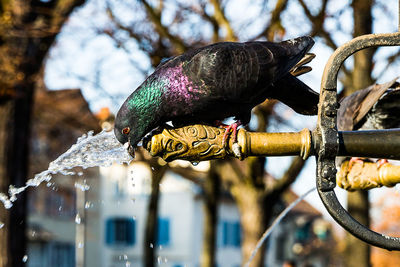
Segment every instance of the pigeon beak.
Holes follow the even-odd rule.
[[[131,158],[135,158],[135,148],[133,146],[129,144],[128,149],[129,156],[130,155],[133,157]]]

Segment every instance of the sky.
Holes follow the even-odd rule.
[[[106,105],[115,113],[124,100],[147,76],[140,71],[150,69],[150,63],[147,57],[134,44],[130,44],[130,53],[117,49],[112,41],[103,35],[98,35],[96,29],[107,26],[107,18],[103,11],[104,5],[103,0],[89,0],[83,7],[78,9],[72,16],[57,39],[55,46],[51,50],[46,64],[45,77],[46,86],[51,89],[81,88],[85,98],[89,101],[91,109],[95,112]],[[253,37],[265,23],[267,18],[257,17],[260,1],[242,0],[228,1],[226,8],[227,16],[233,23],[233,27],[240,32],[241,40]],[[316,37],[316,43],[311,51],[317,55],[310,65],[314,69],[311,73],[303,76],[302,80],[318,92],[324,67],[332,51],[323,44],[320,39]],[[374,33],[391,32],[397,31],[397,20],[393,20],[397,15],[397,0],[385,1],[376,2],[385,3],[382,8],[373,9],[374,21]],[[284,25],[287,30],[286,37],[291,38],[301,35],[309,31],[309,26],[305,23],[298,1],[289,1],[288,11],[284,15]],[[339,45],[351,40],[352,13],[349,9],[340,14],[340,21],[339,25],[333,19],[327,18],[326,28],[334,34],[334,38]],[[306,117],[295,114],[282,105],[277,109],[290,120],[291,127],[272,125],[268,131],[298,131],[303,128],[314,129],[316,122],[316,117]],[[312,157],[293,186],[294,191],[300,195],[315,185],[315,159]],[[384,82],[390,80],[397,75],[394,70],[400,67],[398,62],[388,70],[384,69],[385,64],[378,59],[383,55],[394,52],[396,48],[385,48],[378,51],[373,75],[378,78],[378,82]],[[268,172],[279,178],[290,163],[290,157],[270,157],[267,161]],[[330,14],[336,14],[345,6],[350,4],[348,0],[332,1],[328,8]],[[306,199],[326,215],[325,209],[315,191]],[[129,20],[130,13],[121,5],[119,11],[124,19]],[[345,205],[345,190],[337,189],[340,201]],[[166,8],[171,10],[171,14],[176,7],[170,4],[171,1],[165,1]],[[173,19],[168,13],[163,18],[163,23],[168,23]],[[250,19],[252,27],[247,27],[244,33],[242,28]],[[190,37],[190,29],[183,29],[182,34]],[[267,8],[271,8],[276,1],[269,1]],[[351,57],[345,64],[351,64]],[[133,3],[136,1],[125,1],[124,3]],[[305,1],[310,4],[317,1]],[[123,2],[115,0],[117,4]]]

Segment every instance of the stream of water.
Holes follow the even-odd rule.
[[[50,181],[53,175],[59,173],[65,175],[75,175],[76,173],[73,169],[76,167],[81,167],[85,169],[90,167],[101,166],[109,166],[115,163],[121,164],[125,163],[129,164],[132,158],[128,153],[126,147],[120,144],[118,140],[115,137],[113,131],[106,131],[104,130],[94,136],[93,130],[78,138],[77,143],[71,146],[71,148],[61,155],[55,160],[50,163],[48,169],[42,172],[37,174],[32,178],[28,180],[24,186],[21,187],[9,186],[8,194],[0,193],[0,200],[4,205],[8,209],[12,207],[14,201],[17,199],[17,195],[24,191],[29,187],[36,187],[42,183]]]
[[[301,196],[294,201],[280,213],[278,217],[274,220],[270,227],[265,231],[261,238],[257,243],[257,244],[250,257],[244,266],[249,267],[250,264],[259,249],[275,228],[288,213],[300,202],[309,194],[315,190],[316,190],[316,187],[313,187]]]

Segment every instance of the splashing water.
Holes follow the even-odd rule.
[[[29,187],[36,187],[43,182],[49,182],[54,174],[60,173],[64,175],[73,175],[78,174],[71,169],[77,167],[81,167],[85,169],[90,167],[101,166],[111,166],[114,162],[120,164],[127,163],[129,164],[132,158],[128,153],[125,145],[121,145],[114,135],[113,131],[108,132],[104,130],[94,136],[93,130],[78,138],[77,143],[71,146],[64,154],[60,155],[57,159],[50,163],[48,169],[34,176],[34,178],[30,179],[26,182],[25,186],[19,187],[9,186],[8,195],[4,193],[0,193],[0,200],[4,205],[8,209],[12,207],[12,203],[17,199],[17,195],[25,190]]]
[[[250,257],[244,266],[249,267],[250,264],[259,249],[275,228],[281,221],[298,203],[302,201],[305,197],[316,189],[316,187],[313,187],[301,196],[294,201],[280,213],[278,217],[274,220],[270,227],[266,230],[261,238],[257,243],[257,244]]]

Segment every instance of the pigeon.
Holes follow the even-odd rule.
[[[337,119],[338,130],[344,131],[361,130],[387,129],[400,127],[400,84],[396,81],[399,77],[383,84],[375,84],[354,93],[344,98],[340,102],[340,106],[337,113],[338,121]]]
[[[241,43],[237,42],[225,42],[217,43],[196,49],[164,61],[155,70],[124,102],[117,113],[114,130],[116,138],[123,144],[128,143],[128,149],[132,155],[140,140],[154,129],[164,127],[167,122],[171,122],[176,127],[198,123],[212,125],[229,117],[234,117],[233,131],[240,125],[246,125],[250,120],[252,108],[269,98],[280,100],[300,114],[309,115],[317,114],[319,95],[304,83],[290,73],[292,68],[303,59],[314,43],[313,39],[308,36],[304,36],[276,43],[259,41]]]
[[[346,97],[341,100],[337,115],[337,122],[338,130],[344,131],[361,130],[374,130],[383,129],[400,128],[400,85],[397,81],[399,77],[398,77],[384,84],[375,84],[354,93]],[[358,158],[352,157],[348,165],[349,170],[356,161],[361,163],[365,160]],[[345,157],[338,157],[336,163],[339,168],[346,159]],[[378,167],[382,166],[388,160],[378,160]],[[365,161],[369,161],[367,158]]]

